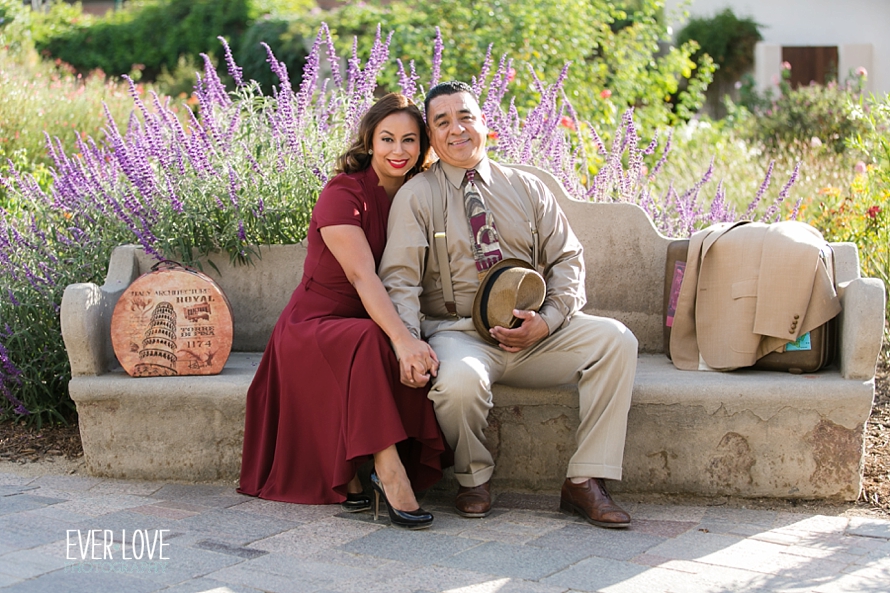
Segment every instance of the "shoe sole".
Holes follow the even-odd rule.
[[[407,530],[421,530],[430,528],[433,522],[429,522],[429,523],[421,525],[407,526],[391,523],[391,526],[395,528]]]
[[[455,507],[455,510],[457,514],[465,518],[483,518],[487,516],[491,513],[491,508],[487,511],[480,513],[473,513],[465,512],[460,510]]]
[[[579,515],[589,523],[596,526],[604,528],[617,529],[629,527],[630,522],[618,523],[598,521],[593,519],[579,507],[571,503],[561,499],[560,506],[561,511],[570,515]]]
[[[357,507],[351,507],[347,508],[341,504],[341,508],[344,512],[349,513],[356,513],[370,511],[372,510],[372,505],[368,504],[367,506]]]

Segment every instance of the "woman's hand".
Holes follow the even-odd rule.
[[[393,342],[395,352],[400,364],[400,380],[404,385],[416,388],[425,386],[431,379],[437,375],[439,364],[438,358],[432,348],[425,342],[415,338],[409,334],[407,337]]]

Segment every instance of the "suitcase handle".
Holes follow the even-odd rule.
[[[166,270],[179,269],[190,272],[197,273],[196,269],[173,260],[161,259],[150,268],[150,272],[154,272],[160,270]]]

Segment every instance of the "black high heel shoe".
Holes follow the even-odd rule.
[[[371,509],[371,497],[363,492],[359,493],[347,493],[347,497],[345,501],[341,502],[341,507],[343,511],[350,513],[354,513],[366,511]]]
[[[432,514],[420,508],[414,511],[401,511],[396,509],[389,503],[384,491],[383,486],[375,471],[370,474],[370,481],[375,495],[374,516],[375,522],[379,514],[379,506],[380,498],[382,497],[387,506],[389,516],[392,526],[413,530],[424,529],[430,527],[434,518]]]

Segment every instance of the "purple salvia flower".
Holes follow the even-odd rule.
[[[244,85],[243,78],[243,69],[237,65],[233,57],[230,46],[222,36],[218,36],[217,39],[221,42],[224,47],[224,53],[229,75],[231,76],[237,86],[240,87]]]
[[[589,122],[587,122],[587,127],[591,136],[592,140],[598,151],[602,155],[606,155],[607,151],[604,143],[592,124]]]
[[[192,111],[188,110],[189,117],[191,118],[191,123],[189,127],[192,133],[187,136],[187,153],[189,160],[199,177],[203,177],[204,172],[212,175],[216,173],[209,160],[206,154],[215,152],[212,142],[205,129],[200,123]]]
[[[779,199],[783,200],[787,198],[788,192],[793,185],[797,180],[799,176],[799,172],[801,167],[802,162],[797,162],[791,176],[779,194]]]
[[[780,217],[780,206],[788,196],[788,192],[792,186],[798,179],[801,162],[797,162],[791,176],[780,192],[776,200],[770,207],[761,219],[763,221],[768,223],[778,221]]]
[[[167,181],[167,185],[168,195],[173,211],[177,213],[184,213],[184,207],[182,202],[177,195],[171,180],[168,176]]]
[[[712,157],[708,168],[702,178],[693,185],[693,187],[686,191],[680,198],[681,203],[685,200],[689,200],[690,204],[694,204],[703,185],[711,179],[714,169],[714,158]]]
[[[352,97],[354,93],[355,87],[360,71],[360,61],[358,57],[358,45],[357,37],[353,37],[353,42],[351,56],[347,62],[347,83],[346,94],[348,97]]]
[[[193,120],[202,131],[206,131],[205,138],[212,138],[214,146],[221,147],[225,144],[224,139],[218,129],[214,118],[213,101],[209,94],[198,90],[195,94],[198,100],[199,111],[200,115],[200,124],[193,116]],[[204,86],[201,77],[198,75],[198,82],[196,85],[196,89]]]
[[[635,138],[635,129],[633,123],[633,107],[631,107],[626,110],[622,116],[622,122],[621,124],[624,129],[624,134],[623,134],[619,152],[622,153],[628,148],[628,142]]]
[[[474,77],[472,86],[474,94],[478,97],[481,98],[484,86],[493,62],[492,55],[493,43],[488,45],[486,54],[478,78]]]
[[[799,215],[801,205],[803,201],[803,197],[800,197],[795,203],[795,205],[790,216],[790,220],[797,220]]]
[[[157,117],[149,111],[144,103],[139,96],[135,83],[131,78],[125,75],[124,78],[127,80],[130,94],[138,110],[142,114],[145,124],[141,126],[142,132],[141,136],[146,141],[151,155],[159,159],[164,168],[169,167],[169,162],[170,155],[168,150],[162,148],[162,133],[160,124]],[[134,111],[131,115],[132,122],[136,115]],[[154,93],[156,105],[158,102],[157,97]],[[131,136],[137,136],[140,134],[131,134]]]
[[[295,119],[293,100],[293,92],[291,88],[287,69],[283,62],[278,62],[269,46],[265,42],[261,43],[267,51],[267,61],[274,72],[281,82],[279,90],[274,94],[278,111],[271,115],[275,123],[273,127],[277,133],[286,135],[292,148],[297,139],[291,135],[293,131],[291,126]]]
[[[239,220],[238,223],[238,236],[240,241],[245,243],[247,239],[245,230],[243,220]]]
[[[533,84],[535,88],[536,92],[542,96],[542,98],[546,96],[546,91],[545,87],[543,83],[540,79],[535,72],[533,67],[531,64],[527,64],[527,67],[531,76]]]
[[[416,93],[416,79],[412,76],[414,73],[414,63],[412,59],[411,64],[411,75],[408,74],[405,69],[401,59],[397,59],[398,66],[399,84],[402,94],[408,97],[414,97]]]
[[[757,207],[770,184],[775,161],[770,161],[765,177],[758,190],[753,200],[749,203],[743,219],[750,220],[753,213]]]
[[[660,158],[657,162],[650,173],[649,178],[651,181],[658,174],[664,165],[667,160],[667,158],[672,146],[673,128],[669,133],[667,141],[663,150]]]
[[[506,79],[508,75],[507,58],[504,54],[500,60],[498,68],[489,84],[485,99],[481,106],[481,110],[486,116],[486,120],[492,123],[496,122],[501,102],[502,96],[500,96],[501,81]]]
[[[238,195],[239,185],[237,181],[237,176],[235,172],[233,167],[229,167],[229,196],[230,200],[236,211],[239,209],[239,200]]]
[[[407,96],[412,97],[412,98],[418,94],[417,87],[417,83],[420,78],[416,71],[415,61],[413,59],[409,61],[410,72],[409,79],[411,84],[410,90],[412,94]]]
[[[237,133],[241,119],[239,112],[235,111],[232,115],[226,133],[225,138],[226,142],[225,146],[230,147],[233,139]]]
[[[648,156],[654,154],[656,148],[657,148],[659,132],[660,131],[656,130],[651,141],[643,151],[642,154]]]
[[[271,71],[279,78],[280,84],[280,88],[285,89],[290,89],[290,82],[287,69],[284,63],[278,61],[269,45],[262,41],[261,44],[266,50],[267,54],[267,63],[269,63]]]
[[[322,185],[326,184],[328,180],[328,176],[323,173],[319,168],[313,168],[313,172],[317,178],[318,178]]]
[[[720,180],[715,191],[715,196],[711,204],[708,219],[704,222],[711,224],[718,222],[723,222],[727,219],[725,217],[727,213],[725,199],[725,193],[722,180]]]
[[[208,55],[202,53],[198,55],[202,57],[204,64],[204,89],[209,99],[218,105],[224,107],[229,107],[232,102],[225,87],[222,83],[211,60]]]
[[[320,62],[320,47],[323,41],[323,32],[321,29],[317,35],[309,54],[306,59],[303,69],[302,80],[300,87],[295,99],[296,107],[294,124],[297,129],[303,128],[303,120],[307,109],[311,102],[311,99],[317,85]]]
[[[251,153],[252,152],[249,146],[242,140],[240,144],[242,149],[242,153],[250,165],[253,172],[260,176],[264,181],[266,177],[259,163],[254,157]]]
[[[442,39],[440,27],[436,26],[436,35],[434,43],[434,51],[432,63],[432,73],[429,87],[431,88],[438,84],[440,80],[442,57],[444,46]]]
[[[331,77],[334,84],[337,89],[341,88],[343,84],[340,68],[339,57],[336,52],[329,28],[326,22],[322,22],[321,30],[324,34],[324,40],[327,46],[327,56],[331,71]]]

